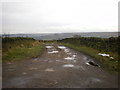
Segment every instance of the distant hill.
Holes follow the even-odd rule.
[[[67,38],[74,37],[75,35],[83,37],[96,37],[105,38],[114,37],[118,37],[118,32],[88,32],[84,33],[80,32],[82,33],[47,33],[43,34],[45,33],[37,34],[6,34],[2,35],[3,37],[7,36],[8,37],[31,37],[38,40],[57,40]]]

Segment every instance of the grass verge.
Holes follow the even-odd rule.
[[[24,45],[23,44],[21,48],[21,46],[16,46],[18,47],[13,48],[10,50],[6,52],[3,52],[2,57],[2,61],[5,62],[9,62],[19,60],[31,58],[36,57],[40,55],[41,55],[42,51],[43,53],[44,48],[44,44],[37,41],[35,41],[31,43],[31,46],[27,47]]]
[[[66,43],[60,43],[60,45],[64,45],[68,47],[76,50],[86,54],[96,59],[97,60],[98,60],[103,64],[102,67],[103,68],[111,73],[116,73],[117,74],[119,70],[118,67],[118,54],[113,53],[109,52],[110,56],[114,57],[114,59],[111,59],[108,57],[99,56],[98,53],[104,53],[106,52],[101,52],[95,49],[89,47],[83,46],[78,46]]]

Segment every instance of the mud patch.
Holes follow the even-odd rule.
[[[45,70],[45,71],[49,72],[53,72],[56,71],[52,68],[48,68],[46,69]]]
[[[97,78],[89,78],[88,80],[90,84],[101,82],[101,80]]]
[[[50,85],[54,85],[58,83],[56,80],[52,80],[54,81],[48,84]]]
[[[78,61],[74,60],[72,61],[75,63]]]
[[[39,68],[32,67],[30,68],[28,69],[30,70],[37,70]]]
[[[39,61],[39,58],[34,58],[33,61]]]
[[[90,88],[97,87],[102,81],[100,79],[93,77],[95,78],[89,78],[85,81],[84,85],[85,84]]]
[[[10,62],[9,62],[6,64],[14,64]]]
[[[71,55],[73,54],[69,52],[69,53],[66,54]]]
[[[26,72],[22,72],[22,75],[26,75],[27,73]]]

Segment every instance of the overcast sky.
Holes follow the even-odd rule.
[[[1,19],[0,17],[0,22],[2,19],[2,23],[1,21],[0,24],[2,24],[2,33],[49,33],[60,32],[58,33],[65,32],[105,32],[118,31],[118,1],[120,0],[17,0],[9,0],[5,0],[0,3],[0,9],[2,6],[2,10],[0,16],[2,15]]]

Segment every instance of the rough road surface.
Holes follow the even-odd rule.
[[[40,57],[31,59],[29,60],[25,60],[9,63],[3,64],[3,88],[116,88],[118,83],[117,80],[117,75],[112,75],[109,73],[105,71],[100,67],[100,63],[98,62],[97,62],[90,57],[86,55],[73,50],[69,48],[63,46],[59,46],[50,44],[51,45],[46,45],[46,49],[44,53]]]

